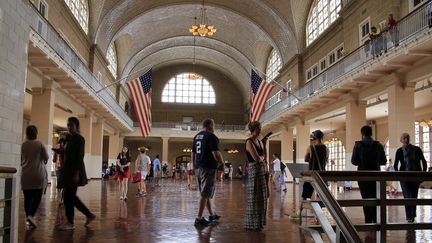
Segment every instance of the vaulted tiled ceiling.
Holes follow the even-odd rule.
[[[263,0],[213,0],[205,2],[209,23],[214,24],[218,32],[211,38],[205,38],[197,37],[195,41],[197,65],[205,65],[217,69],[232,78],[245,95],[249,92],[249,80],[248,76],[251,68],[255,67],[262,71],[265,71],[265,61],[272,48],[276,48],[280,54],[284,65],[302,48],[303,44],[297,44],[305,38],[296,35],[303,33],[307,6],[296,11],[290,7],[298,5],[297,1]],[[194,21],[194,17],[200,15],[201,1],[179,0],[100,0],[98,1],[89,1],[90,6],[90,38],[105,52],[110,44],[116,42],[120,63],[120,77],[124,77],[149,65],[155,68],[171,64],[192,63],[194,48],[194,39],[187,30]],[[127,35],[129,42],[118,41]],[[310,6],[311,0],[299,1]]]

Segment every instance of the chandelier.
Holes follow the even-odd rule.
[[[193,36],[198,36],[198,35],[202,37],[209,36],[209,37],[214,35],[213,34],[216,32],[216,28],[212,25],[210,25],[207,23],[207,19],[206,10],[204,6],[204,0],[202,2],[201,12],[201,16],[198,25],[197,22],[198,18],[196,16],[195,19],[195,24],[193,24],[189,30],[190,34],[191,32]]]

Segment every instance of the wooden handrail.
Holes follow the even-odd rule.
[[[432,172],[423,172],[401,171],[390,172],[386,171],[315,171],[326,181],[432,181]],[[301,176],[312,176],[313,171],[303,171]]]
[[[333,197],[331,193],[328,189],[326,184],[317,171],[312,171],[311,175],[317,192],[320,196],[320,198],[326,206],[339,227],[347,242],[359,243],[362,242],[358,233],[353,224],[346,215],[335,198]]]
[[[13,174],[17,172],[17,169],[13,167],[8,167],[0,166],[0,173],[9,174]]]

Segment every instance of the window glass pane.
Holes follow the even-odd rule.
[[[308,45],[311,43],[335,21],[339,16],[339,12],[341,8],[341,0],[315,0],[312,5],[310,13],[308,18],[306,30],[306,44]]]
[[[87,0],[65,0],[66,5],[67,5],[77,21],[85,32],[88,33],[88,4]]]
[[[209,82],[201,76],[197,74],[191,73],[182,73],[170,79],[168,83],[165,86],[162,93],[162,102],[190,103],[207,104],[216,104],[216,97],[213,88]]]
[[[267,62],[266,73],[266,77],[268,82],[272,81],[279,73],[278,71],[281,69],[282,65],[280,56],[277,52],[276,49],[273,49],[272,52],[271,52]]]
[[[117,61],[116,52],[113,43],[109,46],[106,57],[109,63],[108,68],[113,76],[115,77],[113,78],[117,78]]]

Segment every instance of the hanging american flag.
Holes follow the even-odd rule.
[[[152,69],[151,69],[140,77],[130,81],[126,83],[134,106],[136,115],[138,119],[142,136],[144,137],[148,136],[151,130],[151,95],[152,91],[151,87],[152,83]]]
[[[254,121],[258,121],[264,110],[265,106],[266,103],[270,95],[270,94],[274,87],[275,86],[265,81],[263,83],[263,79],[253,70],[252,69],[251,76],[251,101],[250,118],[250,122]]]

